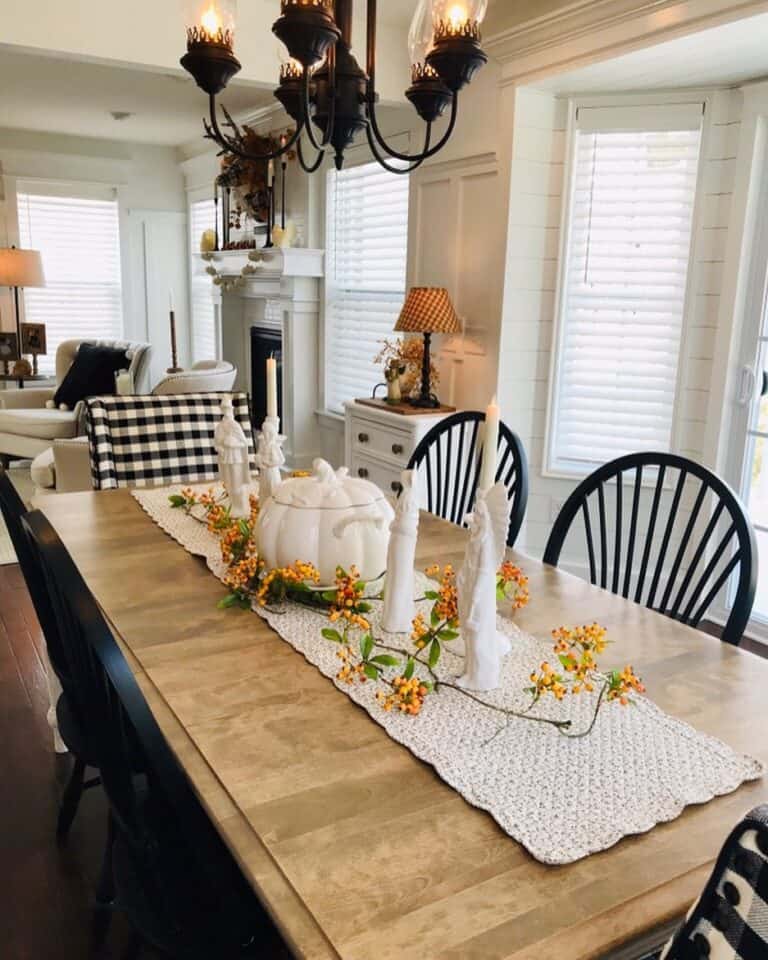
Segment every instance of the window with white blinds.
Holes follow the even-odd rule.
[[[24,291],[24,315],[27,322],[42,323],[46,325],[47,355],[39,357],[39,372],[54,374],[56,348],[62,341],[73,338],[121,339],[123,332],[119,216],[115,192],[96,188],[90,196],[74,196],[81,188],[52,187],[55,193],[39,193],[20,184],[17,199],[20,247],[40,250],[46,283],[44,288],[30,288]]]
[[[565,261],[561,275],[561,300],[556,361],[551,388],[549,431],[549,467],[555,471],[579,473],[623,454],[643,450],[668,451],[671,446],[680,348],[684,316],[697,178],[702,108],[701,103],[658,107],[580,108],[577,114]]]
[[[342,412],[344,401],[370,395],[374,386],[383,379],[381,367],[372,363],[384,337],[391,336],[405,297],[407,249],[409,177],[386,172],[375,162],[328,173],[327,206],[327,268],[325,324],[325,366],[326,406],[329,411]]]
[[[216,213],[214,199],[208,198],[191,202],[189,206],[190,260],[190,302],[193,361],[217,359],[219,349],[212,279],[206,272],[206,264],[199,255],[201,236],[205,230],[216,228]]]

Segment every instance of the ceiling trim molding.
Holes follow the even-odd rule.
[[[768,0],[574,0],[558,11],[530,20],[490,37],[486,42],[486,48],[502,65],[501,85],[529,83],[539,79],[724,23],[768,12]]]

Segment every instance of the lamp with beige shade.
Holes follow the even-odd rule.
[[[35,250],[24,250],[13,247],[0,249],[0,285],[7,286],[14,290],[15,323],[18,342],[21,348],[21,318],[19,298],[19,292],[21,288],[45,286],[44,276],[40,252]]]
[[[422,408],[440,408],[440,402],[436,396],[430,392],[430,357],[431,337],[433,333],[454,334],[461,331],[460,323],[447,290],[439,287],[413,287],[409,292],[395,328],[396,332],[420,333],[424,334],[424,346],[420,395],[409,402],[414,406]]]

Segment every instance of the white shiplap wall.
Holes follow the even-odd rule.
[[[578,481],[543,476],[548,384],[553,343],[557,278],[567,145],[568,101],[542,91],[522,88],[516,92],[507,255],[499,370],[499,398],[504,419],[521,436],[530,459],[530,496],[526,522],[518,545],[531,554],[540,556],[558,510]],[[681,386],[678,411],[678,450],[696,460],[703,460],[705,424],[731,195],[733,189],[742,95],[737,91],[715,91],[708,95],[694,231],[688,315],[680,365]]]

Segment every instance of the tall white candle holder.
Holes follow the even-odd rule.
[[[259,498],[262,504],[272,496],[282,482],[281,468],[285,463],[285,456],[282,449],[286,437],[280,434],[280,419],[275,416],[267,416],[263,422],[257,452],[257,461],[259,468]]]
[[[473,514],[469,517],[470,536],[462,566],[457,578],[457,587],[460,627],[465,657],[464,671],[456,683],[470,690],[487,691],[499,687],[502,657],[509,651],[509,641],[496,630],[496,581],[497,571],[505,553],[506,537],[509,522],[510,502],[505,487],[499,482],[486,491],[478,491]]]
[[[411,469],[401,472],[402,492],[397,502],[395,517],[390,527],[382,622],[382,628],[389,633],[405,633],[410,631],[415,613],[414,590],[414,564],[419,522],[418,492],[413,487],[414,473]]]

